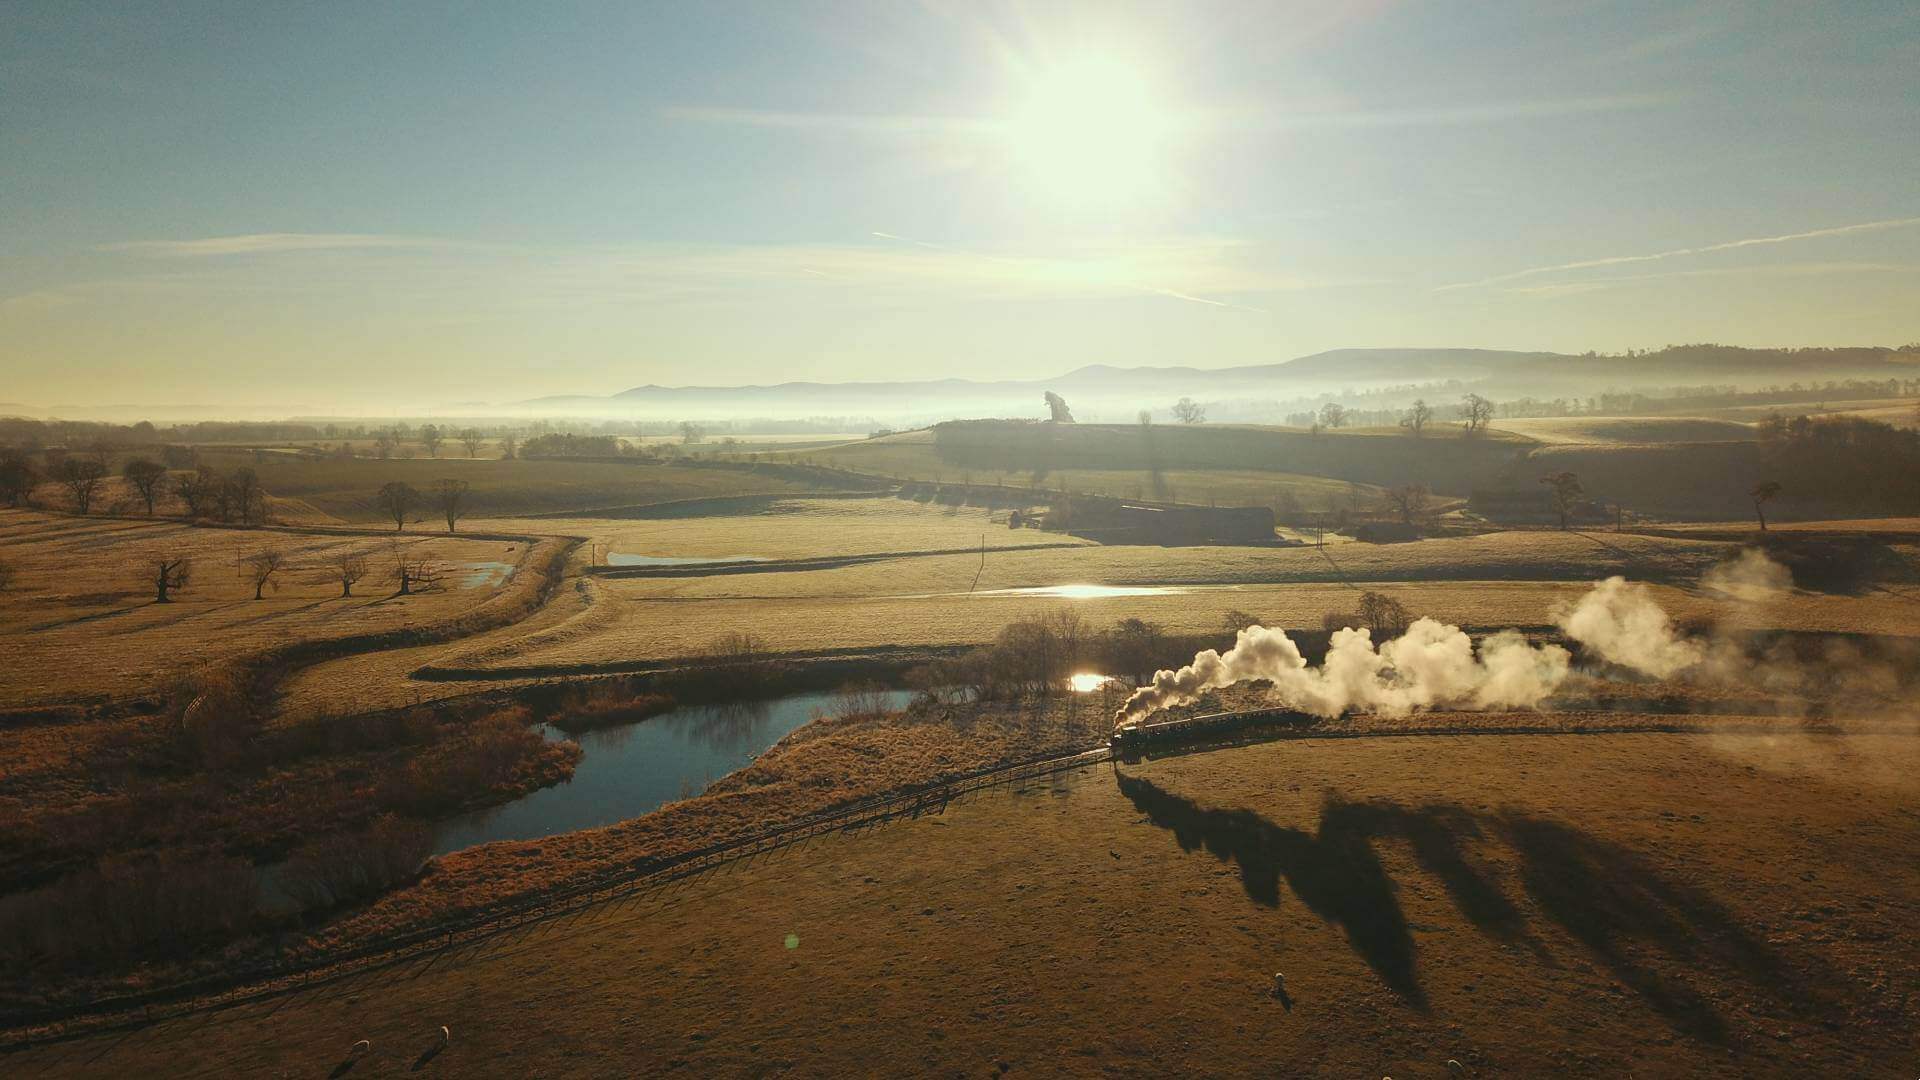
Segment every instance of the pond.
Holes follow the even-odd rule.
[[[734,556],[671,557],[610,552],[604,556],[607,565],[640,567],[657,566],[697,566],[702,565],[767,561],[765,557],[745,555]]]
[[[510,579],[516,568],[515,564],[499,561],[471,561],[457,564],[460,577],[458,584],[459,588],[471,588],[484,587],[503,583]]]
[[[1035,597],[1065,599],[1090,599],[1182,595],[1190,590],[1185,587],[1161,586],[1119,586],[1084,584],[1059,585],[983,590],[970,594],[952,594],[985,597]]]
[[[816,711],[831,711],[836,701],[833,693],[812,693],[734,705],[682,707],[630,725],[584,733],[576,738],[584,753],[571,781],[535,791],[512,802],[445,821],[437,827],[435,855],[493,841],[529,839],[612,824],[650,812],[663,804],[700,793],[710,782],[747,765],[782,737],[811,720]],[[890,707],[904,708],[913,695],[909,690],[886,691]],[[565,738],[559,731],[542,726],[549,740]]]

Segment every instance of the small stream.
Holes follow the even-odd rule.
[[[630,725],[583,733],[575,738],[584,752],[571,781],[535,791],[509,803],[446,820],[437,826],[435,855],[495,841],[523,840],[607,825],[645,814],[668,802],[700,793],[710,782],[747,765],[786,734],[810,721],[816,711],[830,711],[836,702],[833,693],[809,693],[755,702],[679,708]],[[904,708],[913,695],[908,690],[887,691],[891,706]],[[568,736],[543,724],[541,733],[555,741]]]

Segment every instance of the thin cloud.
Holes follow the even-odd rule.
[[[1667,259],[1865,232],[1920,226],[1920,216],[1861,223],[1780,235],[1751,238],[1698,247],[1682,248],[1646,254],[1618,256],[1530,268],[1478,280],[1441,286],[1435,292],[1486,287],[1538,275],[1658,261]]]
[[[372,234],[276,232],[222,236],[183,240],[133,241],[102,245],[97,250],[164,257],[189,258],[334,250],[405,249],[443,248],[453,246],[447,241],[415,236]]]
[[[658,116],[676,121],[787,130],[886,135],[917,135],[947,133],[974,133],[991,129],[992,124],[985,120],[964,117],[869,114],[812,113],[775,110],[698,106],[671,106],[658,109]]]
[[[1011,276],[1037,281],[1058,281],[1080,278],[1094,287],[1103,285],[1152,294],[1208,306],[1265,314],[1265,310],[1134,280],[1116,279],[1111,272],[1111,264],[1102,260],[1054,260],[987,254],[930,243],[882,231],[872,231],[875,237],[960,257],[964,260],[979,260],[1006,268]]]
[[[1865,261],[1830,261],[1776,264],[1760,266],[1693,269],[1610,276],[1586,281],[1513,286],[1500,291],[1526,295],[1549,297],[1597,291],[1647,282],[1694,278],[1727,277],[1804,277],[1849,274],[1920,274],[1920,265]]]
[[[1186,130],[1239,131],[1461,126],[1540,118],[1554,118],[1648,108],[1672,102],[1671,96],[1643,93],[1585,97],[1399,108],[1332,107],[1328,108],[1286,108],[1264,103],[1242,107],[1204,108],[1176,111],[1170,126]],[[834,113],[705,106],[669,106],[658,109],[656,114],[671,121],[794,131],[881,136],[981,136],[1004,130],[1004,122],[990,117],[938,115]]]
[[[1650,108],[1671,102],[1671,96],[1652,94],[1628,94],[1590,97],[1407,108],[1347,108],[1320,110],[1250,109],[1216,114],[1216,125],[1269,129],[1366,128],[1465,126],[1526,119],[1553,118]]]

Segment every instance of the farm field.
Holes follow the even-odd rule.
[[[730,467],[584,462],[553,459],[444,458],[312,460],[246,452],[226,454],[210,450],[200,455],[206,463],[225,469],[244,465],[255,470],[263,487],[279,499],[311,508],[313,522],[375,523],[388,520],[375,504],[375,492],[388,481],[403,481],[423,491],[435,480],[448,477],[469,482],[469,510],[475,516],[506,516],[742,495],[800,493],[815,489],[812,484],[772,472]],[[425,523],[433,522],[432,507],[422,505],[415,515]]]
[[[653,519],[542,517],[538,522],[474,518],[466,527],[489,530],[520,526],[586,537],[604,564],[612,555],[675,559],[791,559],[978,548],[984,540],[991,547],[1091,544],[1062,534],[1006,527],[1006,512],[893,498],[821,498],[789,497],[740,511]]]
[[[1583,417],[1494,419],[1492,427],[1549,444],[1633,444],[1743,441],[1756,438],[1754,430],[1746,424],[1702,417]]]
[[[1158,498],[1200,504],[1276,506],[1289,498],[1310,509],[1322,509],[1329,499],[1345,500],[1356,492],[1374,498],[1386,476],[1358,481],[1342,473],[1322,475],[1288,465],[1300,450],[1327,443],[1310,444],[1307,433],[1289,429],[1208,427],[1206,439],[1178,428],[1155,428],[1152,438],[1165,489],[1157,497],[1136,430],[1122,425],[1087,426],[1063,431],[1060,451],[1035,480],[1033,462],[1013,457],[997,460],[986,450],[942,452],[930,431],[914,431],[870,439],[803,455],[804,460],[905,480],[1002,484],[1013,489],[1029,486],[1126,498]],[[1338,448],[1384,447],[1398,454],[1402,447],[1389,436],[1328,434]],[[1526,443],[1500,440],[1476,445],[1498,453]],[[1400,436],[1408,451],[1417,450],[1413,440]],[[1407,482],[1396,473],[1391,482]]]
[[[465,677],[531,675],[542,669],[636,668],[684,655],[725,632],[752,632],[776,653],[963,645],[988,641],[1011,620],[1068,607],[1098,625],[1137,615],[1178,633],[1213,631],[1230,612],[1243,612],[1282,626],[1317,629],[1328,612],[1350,616],[1361,592],[1371,588],[1398,599],[1409,611],[1480,630],[1549,626],[1557,607],[1576,599],[1601,577],[1618,574],[1654,584],[1654,594],[1678,618],[1842,632],[1912,634],[1915,601],[1896,591],[1854,596],[1805,593],[1764,605],[1733,602],[1698,588],[1699,576],[1738,550],[1730,541],[1534,531],[1427,540],[1401,545],[1344,544],[1328,548],[1191,548],[1097,547],[988,553],[984,566],[975,554],[893,559],[829,569],[657,577],[598,577],[583,587],[593,599],[573,615],[521,636],[508,631],[441,649],[430,660],[435,670]]]
[[[356,1038],[373,1047],[355,1071],[404,1072],[450,1027],[452,1040],[424,1066],[441,1075],[703,1073],[787,1068],[808,1074],[1007,1071],[1444,1076],[1451,1058],[1480,1075],[1907,1075],[1915,1050],[1920,873],[1905,856],[1920,839],[1920,809],[1898,771],[1915,765],[1911,736],[1757,737],[1731,734],[1423,737],[1294,740],[1108,767],[974,795],[934,815],[822,840],[685,884],[294,996],[11,1055],[16,1075],[124,1075],[165,1071],[314,1075],[335,1067]]]
[[[180,523],[75,518],[24,511],[0,511],[0,551],[18,577],[0,599],[0,699],[15,706],[155,693],[186,669],[291,642],[422,628],[474,611],[505,589],[536,546],[523,539],[361,535],[195,528]],[[443,567],[442,588],[403,597],[394,595],[393,566],[400,555]],[[168,604],[156,604],[150,562],[160,556],[193,560],[191,580]],[[268,548],[282,553],[288,562],[256,602],[251,580],[243,577],[242,559]],[[347,554],[363,556],[368,569],[346,598],[331,561]]]

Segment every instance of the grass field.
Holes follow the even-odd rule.
[[[450,1027],[452,1042],[419,1066],[441,1075],[698,1073],[966,1073],[1445,1076],[1454,1058],[1478,1075],[1907,1075],[1918,1049],[1920,873],[1907,856],[1919,839],[1911,737],[1607,735],[1301,740],[1094,770],[968,798],[942,814],[827,839],[681,886],[283,999],[10,1055],[15,1075],[323,1074],[361,1037],[373,1047],[354,1072],[404,1072]]]
[[[992,547],[1091,543],[1055,533],[1007,528],[1005,512],[991,513],[984,508],[943,505],[898,498],[829,499],[798,497],[778,500],[748,511],[663,519],[543,518],[536,523],[539,529],[587,537],[604,564],[610,554],[691,559],[719,559],[747,556],[764,559],[813,558],[880,553],[978,548],[983,540]],[[513,520],[474,519],[467,526],[476,529],[512,528]]]
[[[469,507],[473,516],[503,516],[742,495],[802,493],[812,489],[810,484],[735,468],[486,458],[308,460],[206,450],[201,460],[223,469],[243,465],[255,469],[265,490],[289,504],[310,507],[313,521],[374,522],[387,520],[375,504],[375,494],[387,481],[403,481],[423,491],[436,479],[464,479],[470,484]],[[422,505],[414,515],[429,524],[435,515],[431,506]]]
[[[1754,430],[1748,425],[1731,421],[1699,417],[1577,417],[1494,420],[1492,427],[1549,444],[1634,444],[1744,441],[1756,438]]]
[[[1135,425],[1086,425],[985,425],[948,445],[936,445],[933,431],[905,432],[802,455],[807,459],[889,477],[1024,485],[1032,481],[1035,466],[1045,465],[1041,486],[1130,497],[1152,497],[1150,470],[1156,465],[1181,502],[1273,505],[1282,490],[1314,510],[1330,495],[1344,495],[1350,482],[1370,487],[1423,483],[1444,494],[1466,494],[1478,478],[1509,464],[1534,443],[1510,433],[1493,432],[1469,440],[1453,434],[1414,439],[1404,433],[1330,431],[1315,435],[1296,429],[1233,425],[1155,426],[1146,435]]]
[[[14,706],[154,693],[182,670],[288,642],[429,625],[480,606],[501,589],[532,548],[525,541],[409,536],[403,538],[195,528],[178,523],[74,518],[23,511],[0,511],[0,557],[17,568],[17,579],[0,598],[0,700]],[[396,551],[443,566],[443,589],[399,598],[391,577]],[[155,604],[149,562],[159,556],[193,560],[192,582],[168,604]],[[253,600],[253,583],[242,576],[242,559],[271,548],[288,559],[260,601]],[[368,574],[346,598],[327,564],[341,553],[358,553],[368,562]]]
[[[1696,589],[1698,576],[1737,549],[1734,543],[1606,533],[1513,532],[1389,545],[1344,544],[1329,549],[1084,547],[1065,550],[991,552],[983,564],[974,554],[894,559],[823,570],[595,580],[586,588],[591,599],[567,618],[521,635],[505,632],[437,651],[429,661],[439,673],[530,675],[544,668],[637,667],[689,654],[724,632],[752,632],[778,652],[973,644],[989,640],[1014,619],[1067,607],[1100,624],[1136,615],[1181,633],[1213,631],[1234,610],[1292,628],[1318,628],[1327,612],[1352,613],[1361,592],[1372,588],[1397,598],[1411,611],[1477,629],[1549,626],[1557,607],[1582,595],[1598,578],[1615,574],[1657,583],[1654,593],[1678,618],[1739,619],[1792,628],[1902,634],[1914,632],[1915,601],[1893,592],[1848,596],[1805,593],[1773,605],[1738,605]],[[1019,592],[1078,585],[1118,587],[1119,594]]]

